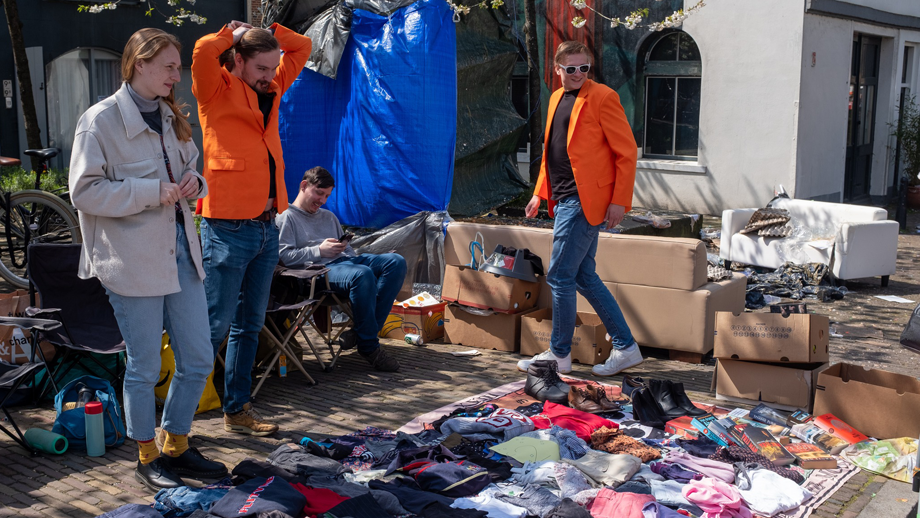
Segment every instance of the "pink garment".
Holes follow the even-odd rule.
[[[593,518],[643,518],[642,509],[646,503],[655,501],[654,496],[646,494],[626,493],[619,493],[609,488],[605,487],[599,491],[595,499],[590,503],[586,507]]]
[[[700,480],[693,480],[683,487],[682,495],[691,503],[696,505],[704,511],[703,518],[753,518],[751,511],[744,503],[738,490],[733,486],[717,479],[707,477]]]
[[[688,469],[699,472],[706,476],[718,479],[729,484],[733,483],[735,479],[734,470],[732,465],[722,462],[694,456],[682,451],[670,451],[663,460],[669,462],[679,464]]]
[[[620,425],[607,419],[572,408],[547,401],[544,405],[544,409],[542,413],[532,418],[536,429],[548,429],[555,425],[575,432],[578,437],[590,444],[591,440],[590,436],[593,431],[605,426],[612,429],[617,429]],[[548,419],[540,419],[541,416]]]

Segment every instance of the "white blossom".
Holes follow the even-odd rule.
[[[199,24],[199,19],[200,19],[198,15],[194,14],[193,14],[189,16],[189,20],[193,23]]]
[[[187,0],[190,5],[195,5],[196,0]]]
[[[576,28],[582,28],[586,23],[586,19],[580,16],[577,16],[572,19],[572,25]]]
[[[571,4],[575,9],[580,10],[581,10],[587,7],[587,5],[586,0],[571,0]]]

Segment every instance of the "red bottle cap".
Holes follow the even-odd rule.
[[[86,404],[84,408],[85,410],[85,414],[101,414],[103,411],[103,406],[101,402],[95,401],[97,402],[90,402]]]

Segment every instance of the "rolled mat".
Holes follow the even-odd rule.
[[[33,447],[37,449],[48,453],[59,454],[66,452],[69,444],[67,438],[61,435],[43,429],[31,428],[24,432],[25,440]]]

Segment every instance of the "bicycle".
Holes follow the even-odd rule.
[[[31,242],[60,243],[82,243],[82,236],[79,231],[79,221],[73,207],[64,199],[69,197],[66,191],[59,196],[41,189],[41,176],[48,172],[47,161],[61,153],[59,148],[25,149],[25,155],[39,159],[40,167],[35,172],[35,188],[14,192],[0,191],[0,224],[3,228],[0,237],[0,277],[17,288],[24,289],[30,287],[27,275],[28,255],[28,246]],[[14,158],[0,157],[0,167],[16,167],[21,165],[21,160]]]

